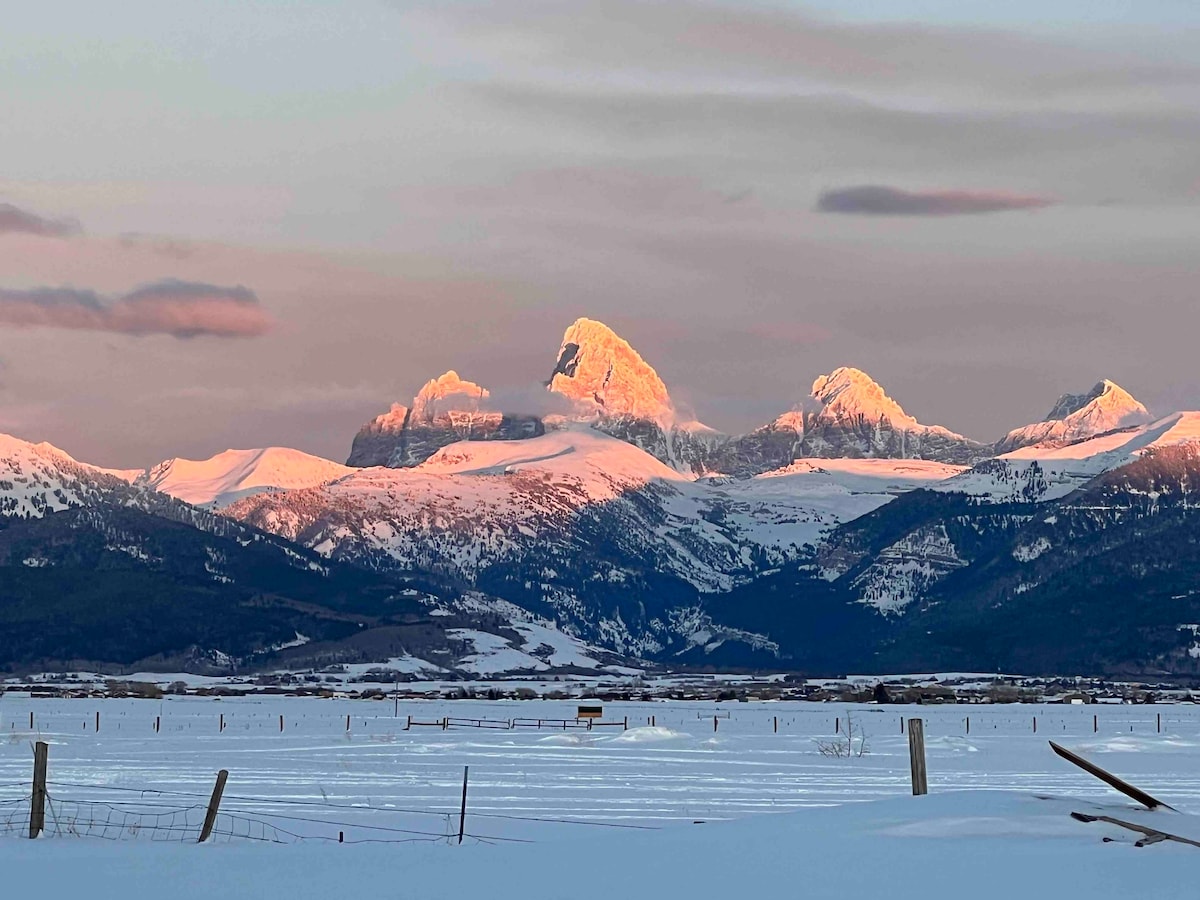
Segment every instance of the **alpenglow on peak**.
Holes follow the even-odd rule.
[[[1113,381],[1103,379],[1085,394],[1063,394],[1044,420],[1011,431],[996,446],[996,453],[1004,453],[1035,444],[1061,446],[1083,440],[1117,429],[1145,424],[1152,420],[1152,415],[1144,405]]]
[[[649,420],[665,428],[675,423],[676,412],[665,385],[653,368],[628,343],[602,322],[580,317],[565,331],[552,375],[547,385],[548,389],[573,401],[582,413],[608,417],[624,417]]]

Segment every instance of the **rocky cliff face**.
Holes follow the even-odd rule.
[[[452,370],[425,384],[409,406],[394,404],[390,410],[363,426],[355,437],[347,465],[354,467],[382,466],[400,468],[419,465],[443,447],[463,440],[515,440],[539,436],[545,431],[542,421],[534,416],[511,415],[485,408],[489,392],[475,383],[462,379]]]
[[[862,458],[919,459],[962,465],[970,464],[989,455],[986,447],[940,426],[926,426],[905,412],[872,378],[860,370],[844,367],[815,379],[809,400],[765,426],[731,441],[723,448],[717,467],[732,474],[752,474],[787,465],[797,458]]]
[[[1151,421],[1152,417],[1146,407],[1118,385],[1108,380],[1103,380],[1085,394],[1063,394],[1043,422],[1034,423],[1012,431],[996,444],[995,453],[1001,454],[1032,445],[1062,446],[1091,438],[1116,429],[1142,425]]]
[[[567,398],[574,406],[576,420],[590,423],[593,428],[637,446],[678,471],[699,474],[709,473],[717,449],[726,439],[711,429],[677,411],[661,378],[630,344],[602,323],[581,317],[565,331],[555,367],[547,384],[549,390]]]

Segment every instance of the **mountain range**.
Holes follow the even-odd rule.
[[[490,390],[449,371],[359,429],[345,465],[286,448],[230,450],[206,460],[171,459],[146,470],[106,470],[80,463],[51,446],[0,437],[0,666],[185,667],[210,672],[271,666],[375,663],[409,673],[577,670],[647,661],[668,666],[784,668],[813,673],[934,670],[1200,674],[1200,555],[1193,488],[1200,476],[1200,412],[1156,416],[1112,381],[1057,399],[1048,415],[988,445],[913,418],[863,371],[845,367],[815,378],[810,395],[768,423],[742,436],[720,434],[679,409],[653,367],[603,323],[581,318],[569,327],[548,369],[547,390],[562,410],[546,416],[495,408]]]

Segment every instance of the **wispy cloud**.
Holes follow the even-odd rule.
[[[940,216],[989,213],[1038,208],[1052,205],[1058,201],[1050,197],[1014,194],[995,191],[939,190],[914,192],[881,185],[863,185],[825,191],[818,197],[817,210],[824,213],[896,216]]]
[[[204,336],[225,337],[255,337],[266,333],[273,325],[272,319],[260,305],[254,292],[243,286],[227,287],[169,279],[147,284],[114,299],[107,299],[93,291],[66,287],[19,290],[0,289],[0,323],[24,327],[44,327],[138,335],[164,334],[179,338]]]
[[[79,234],[82,230],[80,224],[72,219],[53,219],[41,216],[7,203],[0,203],[0,235],[9,234],[25,234],[46,237],[64,238]]]

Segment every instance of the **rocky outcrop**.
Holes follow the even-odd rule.
[[[1098,383],[1089,392],[1082,394],[1063,394],[1043,421],[1013,430],[995,445],[995,453],[1000,454],[1035,445],[1058,447],[1088,439],[1113,430],[1142,425],[1151,421],[1152,417],[1146,407],[1118,385],[1106,379]]]
[[[925,426],[904,411],[872,378],[860,370],[844,367],[814,380],[810,400],[765,426],[729,442],[722,450],[717,465],[726,473],[740,475],[753,474],[784,466],[799,458],[881,458],[930,460],[960,465],[971,464],[989,455],[987,447],[939,426]]]
[[[544,424],[535,416],[507,414],[484,408],[490,392],[475,383],[462,379],[452,370],[425,384],[409,406],[394,404],[390,410],[363,426],[355,437],[347,465],[354,467],[382,466],[400,468],[419,465],[443,447],[463,440],[516,440],[539,436],[545,432]]]
[[[709,473],[717,449],[728,439],[711,429],[677,411],[661,378],[630,344],[601,322],[581,317],[566,330],[547,388],[573,402],[575,420],[590,424],[593,428],[637,446],[678,471],[699,474]]]

